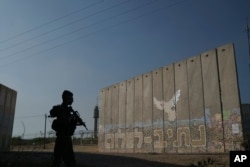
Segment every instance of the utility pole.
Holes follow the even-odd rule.
[[[248,17],[246,20],[246,27],[245,32],[247,33],[248,45],[248,50],[249,54],[248,52],[249,56],[249,72],[250,70],[250,33],[249,35],[250,31],[248,23]]]
[[[47,114],[45,114],[45,121],[44,134],[44,148],[45,150],[46,137],[46,126],[47,118]]]

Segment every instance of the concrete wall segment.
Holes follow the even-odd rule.
[[[204,116],[204,112],[203,85],[202,76],[201,63],[200,56],[196,56],[187,60],[187,64],[188,82],[188,91],[189,107],[191,121],[193,119],[198,119]]]
[[[135,78],[135,105],[134,103],[135,110],[134,117],[135,123],[135,127],[140,128],[142,127],[143,117],[143,99],[142,101],[143,97],[143,76],[141,75],[136,77]]]
[[[116,141],[116,147],[118,152],[126,152],[126,147],[125,149],[126,143],[125,139],[126,137],[126,109],[127,97],[126,93],[127,89],[127,85],[126,81],[122,81],[124,82],[119,83],[119,108],[118,125],[118,134],[117,132],[115,137]]]
[[[16,104],[17,96],[17,92],[16,91],[12,91],[12,95],[11,106],[11,112],[14,113],[15,113]]]
[[[224,135],[225,151],[227,152],[234,148],[235,143],[234,142],[238,143],[243,140],[241,117],[240,106],[240,102],[238,88],[238,84],[236,70],[235,57],[234,52],[234,48],[233,44],[228,44],[217,48],[218,60],[219,69],[220,83],[221,93],[222,109],[223,121],[224,131]],[[241,146],[236,146],[239,147]]]
[[[207,144],[207,152],[224,152],[224,142],[223,127],[222,123],[221,106],[220,92],[219,83],[219,79],[217,59],[217,53],[216,48],[212,50],[208,51],[201,54],[202,77],[203,82],[204,98],[205,119],[207,138],[206,142]]]
[[[150,71],[149,73],[145,73],[143,76],[143,138],[143,152],[153,152],[153,131],[152,126],[153,122],[152,118],[153,114],[153,94],[152,85],[153,87],[152,80],[152,74]]]
[[[104,93],[99,94],[104,99],[103,106],[103,112],[104,116],[99,118],[103,120],[103,134],[99,133],[102,138],[99,138],[99,149],[108,152],[143,152],[147,153],[151,152],[182,153],[194,153],[203,152],[214,153],[227,152],[235,149],[235,141],[242,141],[242,136],[241,117],[239,107],[239,99],[236,70],[234,55],[234,50],[232,45],[227,45],[202,53],[186,60],[171,64],[151,71],[125,81],[110,86],[104,89]]]
[[[153,101],[152,96],[153,95],[152,88],[152,74],[151,72],[143,75],[143,123],[145,127],[145,125],[152,126],[152,112],[153,104],[152,106]]]
[[[127,85],[126,81],[119,83],[119,107],[118,128],[123,128],[123,130],[126,126],[126,100],[127,96],[126,95]]]
[[[127,93],[126,97],[127,101],[126,106],[126,141],[126,152],[131,153],[129,152],[134,152],[134,111],[134,93],[135,93],[134,89],[135,87],[134,82],[134,78],[127,80]]]
[[[112,126],[112,130],[116,130],[118,128],[119,118],[119,84],[116,84],[112,86],[111,89],[112,92],[111,95],[112,93],[111,98],[111,111],[112,115],[111,118]]]
[[[111,108],[112,92],[112,86],[107,88],[106,87],[105,100],[105,107],[104,114],[105,112],[104,121],[104,130],[105,136],[104,143],[105,151],[110,152],[110,151],[114,146],[114,136],[112,132],[112,112]]]
[[[154,152],[161,153],[165,152],[164,151],[165,146],[164,137],[164,129],[163,131],[164,126],[163,122],[164,122],[163,116],[164,112],[162,108],[163,108],[164,104],[163,103],[163,68],[160,68],[153,71],[152,72],[152,84],[153,93],[152,91],[153,97],[153,117],[152,115],[153,122],[153,144]]]
[[[16,91],[5,86],[1,84],[0,85],[0,151],[5,151],[9,150],[10,146],[10,142],[12,134],[13,126],[15,111],[16,100],[17,96],[17,92]]]
[[[201,59],[199,55],[198,56],[192,57],[188,59],[187,60],[188,85],[188,92],[190,120],[190,129],[191,145],[192,153],[205,152],[206,150],[206,133],[205,129],[204,108],[204,101],[202,76],[201,63]]]
[[[129,79],[131,80],[127,80],[127,91],[126,95],[127,93],[126,99],[127,97],[126,110],[126,127],[129,128],[127,127],[133,128],[134,118],[134,79]]]
[[[233,108],[233,107],[237,107],[239,108],[240,101],[239,100],[239,96],[237,80],[236,67],[235,61],[234,48],[233,44],[227,44],[229,45],[222,46],[218,48],[217,49],[218,56],[219,72],[220,78],[221,92],[223,107],[224,110],[229,110]]]
[[[0,84],[0,105],[3,106],[5,105],[5,101],[6,91],[6,87],[4,87],[4,86]]]
[[[104,122],[105,126],[104,127],[104,132],[106,133],[111,131],[112,127],[112,112],[111,108],[112,110],[111,104],[112,106],[111,100],[112,102],[112,86],[107,88],[106,87],[105,100],[105,107],[104,112],[105,110],[104,114],[105,112],[104,120],[105,118]]]
[[[152,72],[152,84],[153,93],[152,91],[153,101],[153,124],[154,122],[153,128],[163,128],[163,105],[164,107],[163,100],[163,73],[162,68],[160,68],[153,71]]]
[[[135,97],[134,112],[135,110],[134,117],[134,152],[137,153],[142,152],[143,137],[143,101],[143,76],[141,75],[136,77],[135,78]]]
[[[188,120],[189,118],[189,111],[188,102],[189,104],[188,97],[188,90],[187,65],[186,60],[184,61],[178,62],[174,64],[175,72],[175,91],[178,95],[176,99],[176,111],[177,115],[176,119],[181,120]]]
[[[175,98],[176,115],[176,119],[179,120],[184,120],[189,119],[188,102],[188,93],[187,72],[187,68],[186,61],[181,61],[183,62],[178,62],[174,64],[175,78],[175,93],[178,94]]]
[[[111,152],[117,152],[117,151],[119,144],[118,138],[116,138],[116,135],[115,137],[118,128],[119,120],[119,84],[114,84],[116,85],[112,85],[111,89],[112,93],[111,98],[111,120],[112,128],[111,133],[114,134],[114,145],[115,146],[111,147]]]
[[[180,153],[190,153],[191,151],[191,147],[190,142],[191,140],[189,122],[190,117],[189,108],[189,101],[188,97],[189,92],[188,87],[187,64],[186,60],[184,61],[178,62],[174,64],[175,72],[175,90],[178,95],[176,95],[176,109],[177,117],[176,115],[177,125],[177,134],[176,139],[173,144],[177,148],[177,152]]]
[[[104,118],[105,116],[105,112],[104,114],[105,110],[105,106],[106,98],[105,99],[106,93],[106,89],[101,89],[99,95],[99,127],[98,131],[102,133],[104,133],[105,118]]]
[[[181,94],[176,93],[175,88],[175,79],[174,64],[169,64],[171,65],[164,66],[163,69],[163,101],[164,105],[163,109],[164,115],[163,113],[164,123],[163,122],[164,130],[164,141],[165,143],[164,152],[169,153],[175,153],[177,152],[177,148],[173,146],[174,141],[177,139],[177,130],[176,111],[176,101],[178,97]]]

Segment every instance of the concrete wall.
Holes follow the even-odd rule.
[[[17,92],[1,84],[0,85],[0,151],[5,151],[9,150],[11,139],[13,127],[15,111],[16,102]]]
[[[239,96],[234,49],[233,44],[228,44],[182,61],[171,64],[111,86],[104,88],[100,91],[99,146],[99,150],[105,152],[134,152],[181,153],[194,153],[203,152],[214,153],[227,152],[231,150],[239,149],[240,143],[243,139]]]

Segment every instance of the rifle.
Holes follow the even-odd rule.
[[[83,125],[84,126],[87,131],[88,129],[86,125],[84,121],[83,123],[83,121],[80,117],[80,113],[79,115],[78,111],[74,111],[70,106],[71,111],[72,111],[74,116],[76,119],[77,120],[76,125],[79,126]]]

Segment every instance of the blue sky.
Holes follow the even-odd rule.
[[[14,137],[22,134],[23,130],[22,122],[25,124],[25,136],[38,136],[44,128],[44,114],[49,112],[52,106],[61,103],[61,94],[64,89],[71,90],[74,94],[73,108],[78,110],[90,129],[93,129],[93,110],[96,104],[100,89],[155,69],[187,58],[228,43],[234,43],[237,62],[241,99],[242,103],[250,103],[249,87],[250,83],[249,59],[246,33],[243,32],[246,27],[246,18],[250,18],[250,1],[244,0],[211,0],[207,1],[195,0],[78,0],[71,1],[67,0],[21,0],[1,0],[0,5],[0,83],[18,91],[16,110],[13,132]],[[48,130],[52,120],[48,120]]]

